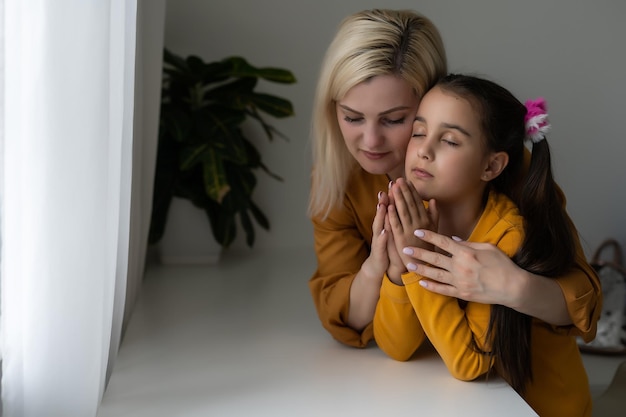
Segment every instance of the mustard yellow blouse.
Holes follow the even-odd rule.
[[[342,343],[357,347],[365,347],[373,338],[372,325],[368,325],[363,331],[357,332],[346,324],[349,307],[349,294],[352,281],[369,254],[372,235],[372,224],[375,213],[378,191],[387,191],[388,181],[386,175],[372,175],[358,168],[350,179],[342,207],[332,211],[326,219],[313,218],[315,248],[317,260],[317,269],[308,283],[319,318],[323,326],[334,338]],[[584,253],[579,245],[577,255],[577,266],[570,273],[556,279],[563,291],[573,323],[571,326],[553,327],[553,330],[563,334],[580,335],[588,342],[595,337],[597,320],[601,311],[601,290],[598,278],[586,260]]]
[[[490,318],[490,305],[470,302],[462,304],[455,298],[433,293],[421,287],[418,282],[422,277],[412,272],[402,275],[404,286],[395,285],[385,276],[373,322],[374,336],[379,347],[391,357],[398,360],[408,360],[427,337],[435,348],[454,377],[463,380],[473,380],[487,373],[492,366],[498,367],[488,355],[480,353],[471,347],[474,340],[482,350],[490,350],[489,343],[485,337]],[[540,416],[591,416],[591,397],[588,385],[588,380],[575,337],[561,332],[555,332],[552,326],[534,319],[531,332],[531,351],[533,379],[522,396]],[[485,209],[468,241],[492,243],[511,257],[515,254],[523,238],[523,220],[514,204],[506,196],[491,193]]]

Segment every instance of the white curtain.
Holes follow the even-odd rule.
[[[112,346],[107,377],[110,375],[121,337],[119,326],[124,331],[130,318],[141,284],[141,280],[144,274],[153,192],[154,174],[156,159],[160,103],[166,0],[137,0],[137,38],[136,47],[134,119],[131,204],[131,221],[128,263],[128,276],[125,301],[121,296],[116,298],[117,303],[114,313],[114,331],[112,337]]]
[[[131,229],[131,188],[140,189],[142,184],[136,184],[138,167],[133,165],[133,154],[146,149],[140,142],[133,143],[133,130],[145,131],[150,129],[134,127],[136,45],[138,0],[3,0],[2,106],[1,205],[1,301],[2,405],[6,417],[95,417],[119,343],[128,288],[136,292],[138,275],[142,275],[146,228],[142,221]],[[151,144],[139,178],[150,191],[132,201],[134,216],[149,217],[149,206],[146,202],[151,196],[154,144]],[[155,70],[160,74],[160,51]]]

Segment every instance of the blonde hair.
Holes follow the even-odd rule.
[[[342,204],[349,177],[357,163],[347,149],[338,124],[335,104],[355,85],[379,75],[396,75],[406,80],[420,98],[441,77],[447,74],[447,64],[443,42],[437,29],[429,19],[413,11],[407,10],[388,10],[374,9],[356,13],[345,18],[342,22],[324,57],[314,99],[312,120],[313,170],[308,212],[310,216],[326,217],[330,210]]]

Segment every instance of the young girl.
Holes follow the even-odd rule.
[[[448,75],[428,92],[421,101],[414,124],[413,136],[408,145],[405,166],[406,181],[399,178],[389,191],[386,228],[392,231],[394,247],[388,247],[390,260],[406,265],[405,273],[387,276],[383,282],[374,318],[374,335],[379,347],[396,360],[408,360],[427,336],[454,377],[470,381],[495,369],[541,416],[591,416],[591,400],[587,378],[575,338],[555,331],[552,325],[503,306],[467,302],[423,289],[425,279],[418,273],[433,266],[416,264],[412,254],[421,248],[432,249],[420,238],[429,230],[464,240],[494,244],[513,259],[517,265],[536,274],[555,277],[569,271],[575,263],[576,240],[563,205],[562,196],[553,180],[549,149],[545,136],[548,126],[545,103],[541,100],[523,105],[508,91],[490,81],[463,75]],[[532,143],[532,154],[528,173],[523,172],[525,139]],[[439,251],[432,263],[441,264],[449,254]],[[525,179],[522,189],[514,186],[523,175]]]

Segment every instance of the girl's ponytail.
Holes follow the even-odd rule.
[[[531,272],[546,276],[555,277],[567,272],[573,266],[576,249],[568,219],[564,210],[563,196],[553,178],[551,167],[551,159],[549,145],[545,139],[533,144],[529,170],[518,202],[520,213],[525,218],[525,239],[520,249],[514,259],[519,266]]]
[[[574,262],[576,247],[567,216],[564,209],[563,196],[555,182],[552,174],[550,148],[545,137],[550,128],[545,100],[540,98],[533,101],[527,101],[525,105],[527,112],[525,118],[526,140],[532,143],[532,149],[530,165],[518,202],[520,213],[525,218],[525,239],[520,249],[514,259],[519,266],[531,272],[546,276],[557,276],[567,272]]]

